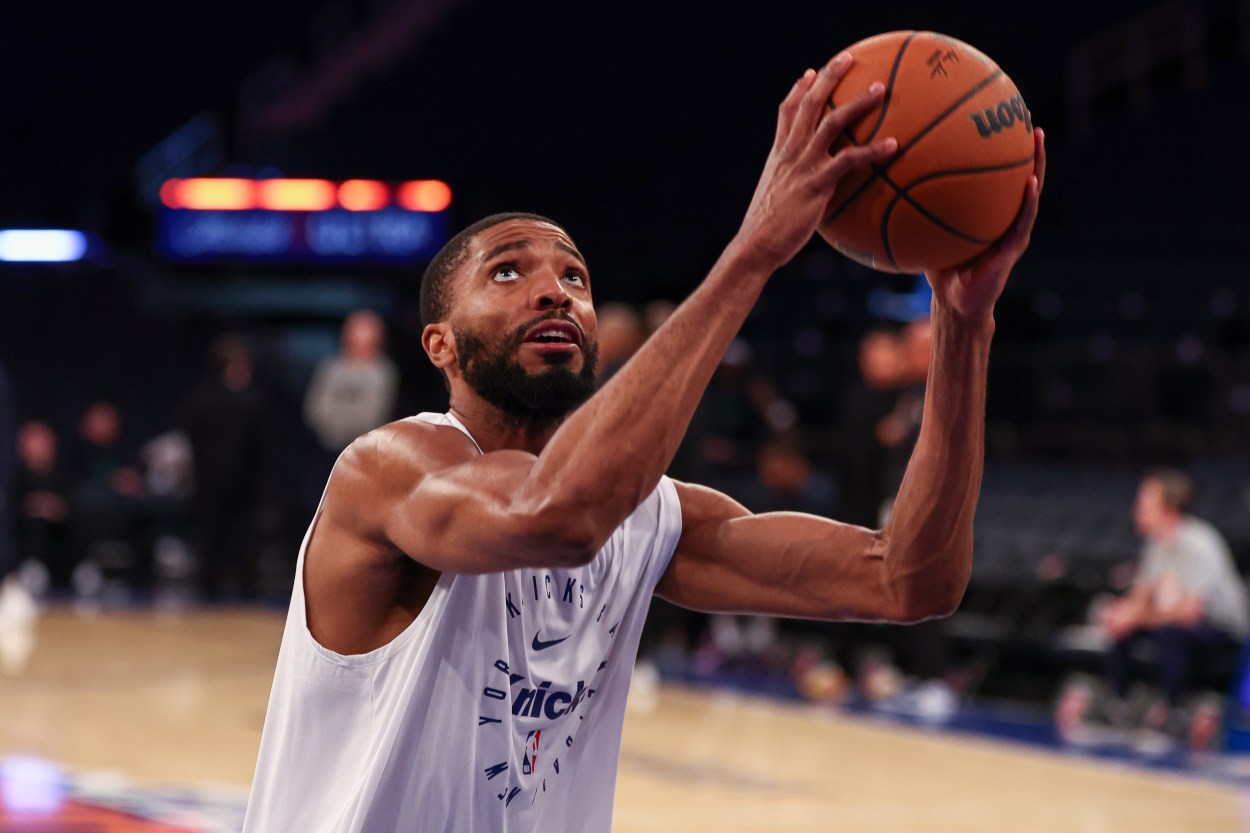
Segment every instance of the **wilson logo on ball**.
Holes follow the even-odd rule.
[[[996,106],[986,107],[982,113],[971,113],[970,118],[975,124],[981,138],[987,138],[1006,129],[1010,129],[1019,121],[1031,135],[1033,128],[1031,115],[1021,96],[1017,95],[1009,100],[1000,101]]]

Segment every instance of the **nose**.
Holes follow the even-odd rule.
[[[560,309],[567,310],[572,306],[572,297],[569,293],[559,273],[549,270],[543,277],[533,282],[533,289],[531,295],[531,308],[538,310]]]

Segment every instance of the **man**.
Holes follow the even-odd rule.
[[[1250,632],[1250,599],[1223,536],[1210,524],[1186,513],[1195,489],[1186,474],[1169,468],[1149,471],[1140,483],[1133,510],[1134,523],[1145,542],[1134,585],[1126,596],[1109,605],[1102,614],[1102,625],[1114,642],[1107,659],[1109,680],[1116,696],[1108,710],[1114,723],[1127,720],[1125,701],[1130,681],[1130,656],[1138,642],[1153,642],[1157,651],[1156,672],[1165,700],[1161,707],[1152,707],[1145,717],[1151,728],[1181,730],[1185,722],[1179,708],[1194,661],[1220,651],[1232,651]]]
[[[246,831],[609,831],[624,704],[638,639],[651,594],[696,610],[908,621],[949,613],[958,604],[970,571],[972,521],[981,472],[984,389],[994,302],[1029,238],[1043,173],[1041,135],[1036,136],[1038,163],[1015,228],[976,263],[933,276],[936,355],[926,423],[889,527],[878,532],[801,514],[752,515],[724,495],[663,477],[705,386],[771,274],[808,242],[843,174],[893,155],[893,138],[829,155],[834,137],[882,98],[881,86],[834,112],[825,103],[852,60],[845,55],[803,75],[781,105],[775,142],[740,230],[704,281],[624,367],[592,397],[597,326],[584,259],[562,227],[531,214],[488,217],[454,237],[428,268],[422,288],[423,346],[448,383],[451,410],[395,422],[356,441],[338,461],[302,551],[245,826]]]
[[[316,368],[305,398],[304,407],[305,421],[314,431],[323,447],[336,454],[361,435],[381,425],[392,418],[399,378],[394,362],[384,352],[385,326],[380,316],[370,310],[357,310],[347,316],[342,326],[340,352],[321,361]]]
[[[35,627],[38,611],[36,603],[17,574],[18,556],[14,534],[15,498],[13,483],[16,464],[16,410],[8,374],[4,367],[0,365],[0,674],[19,674],[25,667],[33,651],[35,643]]]
[[[273,478],[272,431],[269,420],[270,402],[255,381],[252,348],[240,338],[227,335],[215,340],[209,351],[209,375],[189,393],[178,411],[178,425],[189,441],[193,463],[192,532],[199,565],[199,587],[204,600],[217,603],[224,597],[251,599],[259,592],[258,565],[261,525]]]

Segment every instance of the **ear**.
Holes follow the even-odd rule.
[[[431,361],[436,367],[445,372],[457,365],[458,360],[454,335],[448,322],[428,324],[424,329],[422,335],[422,345]]]

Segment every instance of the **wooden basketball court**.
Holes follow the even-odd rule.
[[[616,833],[903,833],[908,830],[947,833],[1232,833],[1250,828],[1250,796],[1220,784],[1003,743],[880,724],[819,709],[730,694],[665,687],[653,711],[631,713],[626,724],[616,805]],[[35,656],[21,677],[0,677],[0,758],[39,758],[57,762],[72,772],[109,773],[139,785],[220,790],[242,797],[250,780],[282,625],[282,614],[262,610],[83,613],[55,608],[42,616]],[[32,818],[16,819],[0,805],[0,831],[52,830]]]

